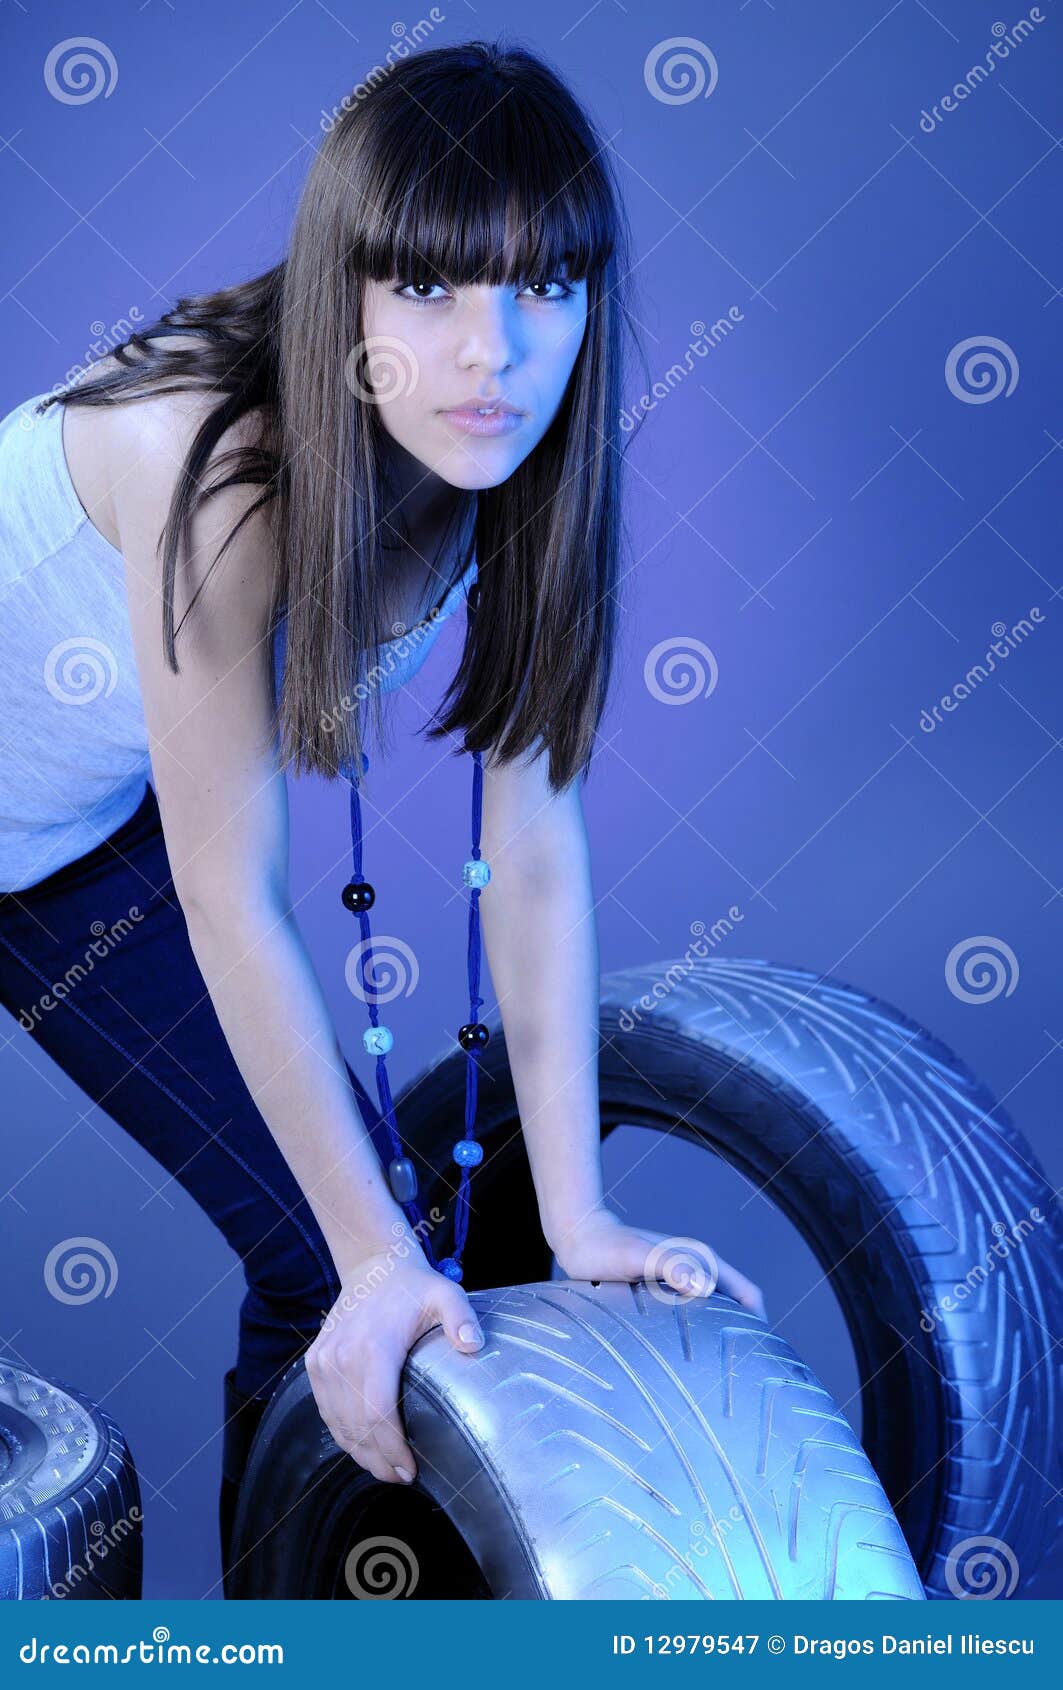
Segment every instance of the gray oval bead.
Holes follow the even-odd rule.
[[[417,1173],[409,1158],[394,1158],[389,1165],[388,1175],[391,1193],[399,1203],[408,1203],[416,1197],[418,1189]]]

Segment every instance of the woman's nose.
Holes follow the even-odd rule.
[[[488,301],[470,306],[462,325],[462,334],[458,361],[464,368],[480,370],[490,374],[503,372],[511,367],[520,356],[519,322],[515,320],[515,308],[504,301]]]

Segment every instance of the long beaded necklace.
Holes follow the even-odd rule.
[[[379,1011],[371,985],[365,993],[370,1023],[362,1038],[366,1052],[376,1057],[376,1080],[380,1116],[392,1150],[386,1173],[391,1193],[407,1213],[431,1265],[452,1280],[461,1281],[464,1274],[460,1259],[468,1234],[471,1170],[482,1161],[483,1148],[475,1136],[478,1089],[478,1052],[487,1045],[491,1033],[478,1014],[484,1000],[479,994],[482,949],[478,899],[491,878],[490,864],[481,855],[483,773],[481,752],[473,751],[471,856],[463,863],[462,880],[469,893],[467,959],[470,1019],[457,1030],[457,1043],[467,1054],[464,1134],[452,1147],[452,1160],[462,1170],[456,1200],[453,1252],[437,1262],[418,1200],[420,1182],[398,1131],[386,1059],[395,1042],[391,1029],[379,1021]],[[368,911],[376,903],[376,890],[364,877],[360,776],[349,777],[353,872],[340,894],[345,908],[359,918],[362,940],[359,963],[363,986],[373,977],[373,951]],[[474,583],[467,596],[469,615],[474,616],[479,597],[479,582]],[[369,769],[368,757],[362,753],[362,775]]]

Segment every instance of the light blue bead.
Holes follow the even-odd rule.
[[[460,1282],[463,1276],[463,1270],[459,1263],[452,1257],[446,1257],[439,1264],[439,1270],[448,1278]]]
[[[487,886],[491,878],[491,869],[486,859],[467,859],[463,866],[463,881],[466,887],[482,889]]]
[[[393,1035],[387,1026],[381,1024],[376,1027],[370,1027],[363,1034],[363,1044],[367,1053],[371,1055],[385,1054],[392,1049],[394,1042]]]
[[[463,1139],[456,1142],[453,1148],[453,1159],[459,1166],[477,1166],[483,1159],[483,1145],[472,1139]]]

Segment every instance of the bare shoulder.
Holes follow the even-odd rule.
[[[106,406],[64,406],[63,442],[74,491],[93,523],[118,551],[125,551],[131,530],[153,520],[161,533],[177,486],[177,478],[198,430],[221,399],[209,389],[179,392],[164,385],[141,397]],[[202,525],[204,540],[212,527],[225,527],[226,533],[260,494],[260,486],[231,487],[212,500],[211,520]],[[206,484],[216,480],[213,466],[227,451],[260,443],[265,418],[251,410],[225,431],[206,466]],[[155,337],[155,345],[171,348],[194,348],[200,336],[175,334]],[[121,367],[112,352],[92,365],[77,382]],[[269,543],[269,524],[260,521],[254,553],[262,559]]]
[[[161,576],[161,538],[181,472],[197,432],[222,398],[212,390],[176,391],[164,385],[145,396],[102,407],[70,406],[65,418],[64,440],[71,474],[86,510],[112,543],[141,574],[146,588],[157,590]],[[202,582],[226,539],[262,493],[261,484],[241,483],[210,494],[193,516],[190,532],[191,548],[183,552],[182,578],[176,583],[176,602],[187,601]],[[268,512],[265,508],[249,517],[227,554],[238,555],[230,570],[239,576],[242,593],[257,589],[266,606],[276,561]],[[261,438],[264,418],[253,410],[243,415],[222,434],[201,474],[201,487],[210,489],[220,477],[220,459],[232,449],[257,446]],[[156,343],[166,347],[193,346],[199,337],[176,334],[156,338]],[[118,366],[112,355],[92,366],[94,374]]]

